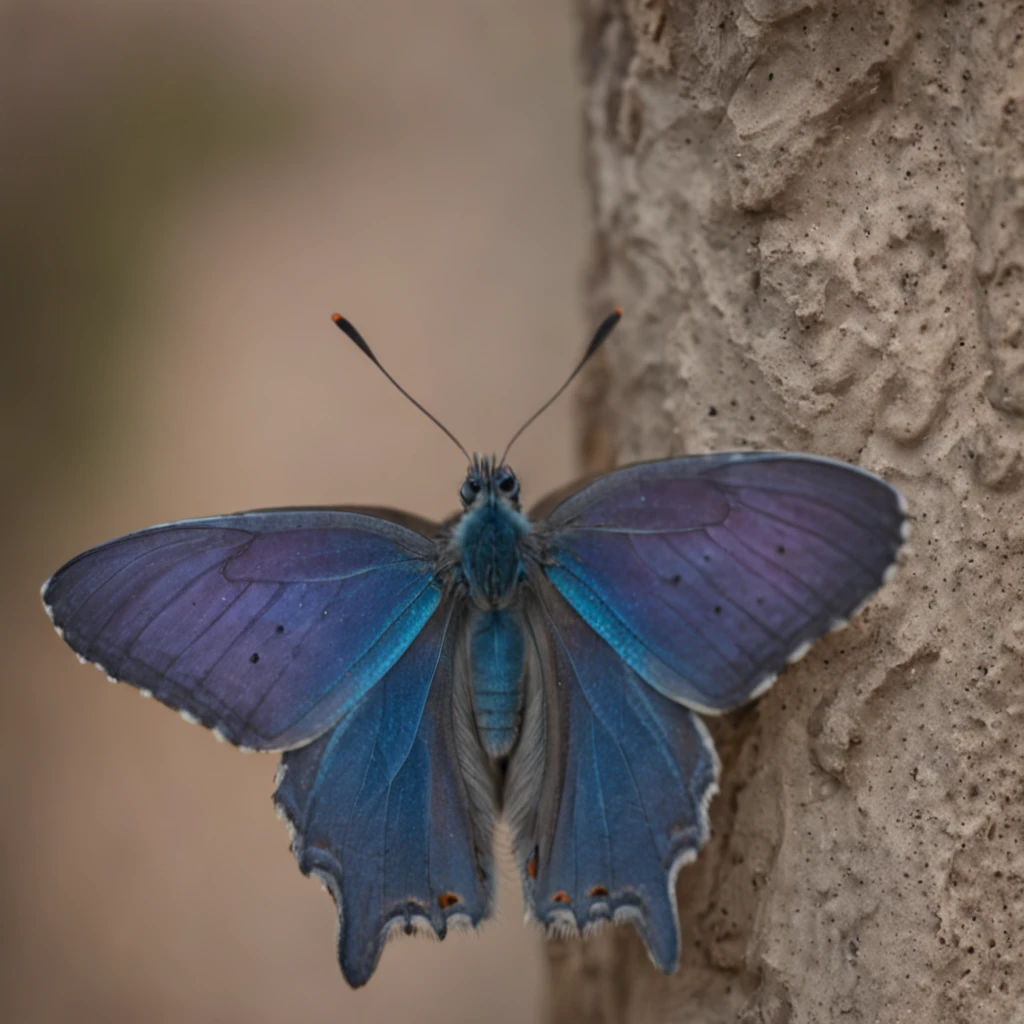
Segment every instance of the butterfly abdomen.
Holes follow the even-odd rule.
[[[507,611],[477,612],[471,623],[471,645],[470,649],[474,712],[481,742],[487,754],[493,758],[503,757],[510,752],[517,738],[521,719],[523,699],[522,680],[524,664],[524,640],[521,626],[515,613]]]

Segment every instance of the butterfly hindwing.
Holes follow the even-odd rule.
[[[905,537],[906,517],[899,493],[872,474],[828,459],[780,453],[735,453],[657,461],[628,467],[599,478],[556,506],[547,519],[547,575],[566,599],[639,675],[662,693],[695,709],[715,713],[737,707],[764,690],[787,662],[803,654],[810,642],[846,620],[883,582]]]
[[[132,684],[239,745],[257,749],[282,749],[306,742],[328,729],[392,666],[440,603],[434,543],[422,534],[375,516],[331,509],[281,509],[186,521],[140,531],[84,553],[60,569],[43,587],[43,600],[57,629],[81,658],[97,664],[112,678]]]
[[[627,920],[637,928],[656,966],[667,972],[676,968],[680,949],[674,885],[678,868],[694,857],[708,837],[707,805],[716,789],[718,762],[704,725],[692,712],[649,687],[582,619],[550,584],[536,580],[537,600],[531,603],[531,632],[536,643],[547,713],[546,749],[539,781],[525,779],[512,785],[537,786],[530,801],[510,793],[512,803],[534,809],[510,821],[523,878],[525,899],[533,915],[553,932],[582,930],[608,920]],[[513,756],[509,779],[518,780],[515,758],[531,758],[533,751],[521,747]]]
[[[475,740],[466,733],[470,682],[459,668],[457,619],[446,601],[390,671],[334,729],[306,747],[285,754],[275,802],[293,830],[293,849],[302,871],[318,875],[334,896],[339,915],[338,957],[346,978],[354,987],[364,984],[374,972],[389,931],[430,928],[442,939],[452,924],[476,925],[489,912],[491,900],[491,833],[495,809]]]

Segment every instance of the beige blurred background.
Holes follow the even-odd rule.
[[[0,723],[0,1021],[523,1021],[539,1015],[543,983],[538,936],[523,927],[515,872],[506,862],[498,919],[478,935],[392,943],[368,989],[350,992],[335,965],[332,901],[298,872],[270,800],[276,757],[243,755],[79,663],[51,631],[36,594],[43,579],[70,556],[113,535],[166,520],[267,505],[383,502],[439,518],[455,508],[464,462],[447,440],[399,397],[329,324],[335,308],[354,319],[390,369],[472,449],[495,450],[560,380],[586,339],[579,298],[588,219],[580,173],[573,23],[568,0],[290,0],[8,0],[0,4],[0,416],[2,641],[6,667]],[[514,460],[528,500],[565,481],[573,469],[570,401],[560,404],[518,444]]]

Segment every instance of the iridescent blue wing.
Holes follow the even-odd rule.
[[[737,707],[766,689],[786,663],[801,657],[813,640],[846,621],[885,580],[906,534],[906,512],[900,494],[877,477],[846,464],[808,456],[777,453],[736,453],[664,460],[631,466],[601,477],[556,506],[546,520],[547,576],[579,613],[643,679],[665,695],[701,712],[716,713]]]
[[[611,919],[629,921],[638,930],[655,964],[666,973],[676,969],[680,952],[675,887],[678,868],[693,859],[709,834],[707,806],[716,788],[718,761],[705,727],[691,711],[653,690],[587,625],[551,585],[542,579],[533,581],[538,599],[530,604],[529,619],[543,685],[546,728],[541,732],[527,728],[509,766],[509,817],[524,886],[524,900],[534,916],[555,933],[575,932]]]
[[[338,957],[345,977],[353,987],[365,984],[374,972],[389,932],[428,929],[443,939],[450,925],[476,925],[491,909],[491,837],[494,815],[493,782],[488,775],[472,723],[468,675],[457,670],[455,621],[447,604],[439,609],[405,653],[356,708],[336,728],[309,745],[284,755],[275,802],[292,829],[292,847],[302,872],[316,874],[333,894],[339,915]]]
[[[74,558],[43,585],[43,600],[56,628],[81,659],[95,663],[113,679],[128,682],[240,746],[262,750],[283,749],[307,742],[331,727],[395,663],[433,613],[440,599],[434,542],[416,531],[365,513],[327,509],[281,509],[180,522],[141,531],[103,545]]]

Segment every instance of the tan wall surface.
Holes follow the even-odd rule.
[[[587,444],[594,467],[641,457],[742,447],[803,449],[855,462],[885,476],[908,496],[915,529],[903,570],[849,629],[818,644],[755,708],[712,725],[723,757],[723,787],[712,808],[713,839],[702,857],[678,879],[685,952],[680,975],[657,976],[628,930],[553,951],[557,1019],[818,1024],[835,1021],[995,1024],[1024,1021],[1024,516],[1024,363],[1024,6],[1018,3],[790,2],[783,0],[591,0],[582,3],[590,170],[595,205],[594,310],[620,301],[630,313],[591,387]]]

